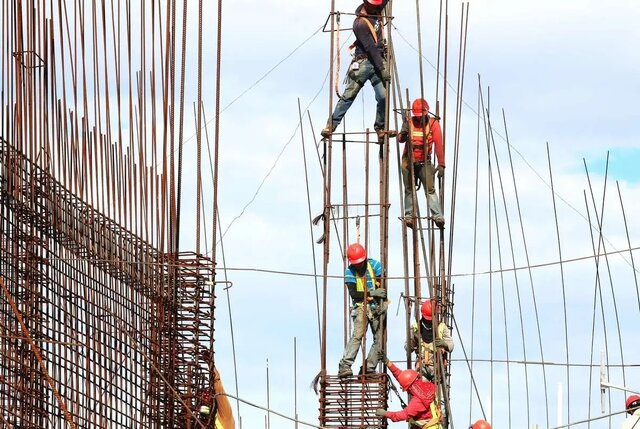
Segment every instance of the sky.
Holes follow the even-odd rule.
[[[640,246],[640,174],[640,105],[640,55],[635,42],[640,39],[640,4],[635,0],[534,0],[470,0],[458,165],[454,167],[454,134],[461,5],[450,3],[446,104],[442,75],[436,92],[439,0],[395,1],[391,32],[403,101],[406,90],[413,99],[421,92],[416,7],[419,3],[424,95],[434,110],[436,96],[446,122],[445,233],[447,250],[453,243],[452,283],[455,293],[451,399],[454,426],[463,427],[484,416],[496,427],[553,427],[601,415],[598,379],[601,350],[613,366],[608,374],[611,383],[640,390],[638,367],[619,368],[622,364],[640,366],[639,342],[640,300],[633,268],[640,255],[627,249]],[[332,2],[232,0],[223,3],[218,197],[220,237],[217,249],[217,280],[228,280],[232,286],[217,285],[215,361],[229,393],[242,399],[239,407],[242,427],[295,428],[295,424],[262,408],[317,425],[319,401],[308,385],[321,368],[317,294],[322,285],[322,245],[313,244],[322,234],[322,226],[311,226],[311,219],[323,211],[322,174],[316,148],[320,131],[332,109],[328,79],[331,35],[323,30]],[[399,362],[404,357],[403,266],[397,157],[399,147],[391,140],[388,290],[388,357]],[[336,373],[344,342],[343,241],[331,238],[327,302],[327,371]],[[212,137],[215,102],[217,2],[204,5],[204,59],[203,102]],[[348,202],[364,203],[365,162],[364,144],[352,144],[347,148]],[[348,132],[373,127],[375,101],[372,88],[366,85],[343,121]],[[195,249],[194,163],[186,161],[182,251]],[[197,18],[190,14],[185,104],[190,106],[198,99],[194,70]],[[340,82],[349,59],[346,47],[352,40],[350,15],[342,16]],[[332,203],[342,202],[340,146],[334,148]],[[189,106],[185,118],[186,160],[194,160],[194,123]],[[371,217],[369,256],[379,259],[378,218]],[[605,413],[623,411],[624,393],[613,390],[606,402]],[[360,3],[356,0],[335,0],[335,10],[351,14]],[[211,213],[212,179],[205,175],[205,213]],[[620,426],[621,415],[590,424],[595,428]],[[211,249],[211,217],[204,217],[205,245]],[[377,184],[377,163],[374,156],[369,160],[370,182]],[[356,240],[354,219],[349,220],[349,243]],[[457,177],[454,214],[451,210],[454,173]],[[484,131],[487,113],[492,127],[489,141]],[[364,216],[363,208],[352,208],[349,216]],[[400,410],[399,400],[392,398],[388,409]],[[375,187],[369,194],[370,202],[379,201]],[[594,248],[609,255],[594,259]],[[405,423],[389,423],[391,428],[404,427]],[[566,361],[573,365],[567,378]]]
[[[637,323],[640,317],[630,253],[599,258],[598,277],[593,258],[500,275],[469,275],[509,267],[551,263],[588,257],[599,243],[594,204],[600,215],[603,192],[606,206],[602,220],[606,251],[629,249],[618,192],[622,195],[632,249],[638,246],[640,231],[635,218],[640,211],[639,140],[640,55],[634,46],[639,37],[640,5],[634,1],[531,1],[487,0],[470,2],[452,271],[456,295],[451,399],[455,426],[464,427],[482,416],[480,404],[495,427],[553,426],[601,415],[597,373],[589,385],[589,371],[584,367],[571,368],[567,397],[567,374],[562,366],[548,365],[544,375],[539,365],[474,363],[473,373],[479,394],[474,393],[465,357],[541,361],[540,343],[547,363],[600,364],[600,351],[606,349],[610,363],[639,364]],[[321,235],[321,226],[310,227],[309,217],[322,212],[322,182],[314,143],[330,111],[327,78],[330,34],[318,31],[328,17],[330,2],[307,2],[238,0],[224,4],[221,106],[226,107],[221,117],[219,205],[226,267],[232,288],[217,293],[216,328],[216,361],[229,392],[235,394],[234,357],[239,398],[293,417],[296,404],[300,420],[316,424],[319,403],[309,384],[320,368],[316,298],[314,277],[253,271],[257,269],[308,274],[322,270],[322,246],[311,243]],[[392,33],[401,87],[416,95],[420,92],[415,2],[395,1]],[[453,140],[460,4],[450,4],[449,85],[445,211],[450,223]],[[425,96],[432,104],[435,96],[438,1],[420,1]],[[342,281],[331,278],[328,284],[327,370],[336,372],[343,345]],[[398,180],[394,145],[392,150],[389,264],[388,276],[403,276]],[[489,104],[498,161],[491,159],[496,207],[490,208],[486,138],[480,138],[479,170],[476,174],[479,80],[485,102]],[[404,282],[389,281],[390,300],[388,353],[391,359],[403,359],[404,317],[397,309]],[[367,84],[345,118],[348,131],[372,127],[375,103],[371,87]],[[349,148],[349,202],[363,201],[363,147]],[[636,369],[611,369],[611,383],[640,389],[640,375]],[[243,403],[240,407],[243,427],[266,426],[266,412]],[[523,243],[503,124],[504,108],[527,249]],[[341,250],[333,235],[329,273],[338,277],[342,271]],[[310,196],[308,205],[297,103],[304,111],[304,140]],[[606,412],[622,411],[624,393],[613,391]],[[359,1],[336,0],[336,10],[352,13]],[[268,419],[271,427],[294,427],[293,423],[272,414]],[[592,422],[592,427],[620,426],[622,417]],[[378,256],[376,228],[372,228],[370,254]],[[496,166],[500,166],[506,203],[503,203]],[[340,183],[340,161],[335,161],[333,181]],[[349,57],[343,48],[341,77]],[[391,399],[389,409],[400,409],[398,399]],[[333,191],[337,203],[342,199],[339,185]],[[354,223],[350,223],[350,241],[356,240]],[[345,43],[352,33],[343,31],[339,42]],[[344,16],[342,27],[349,28],[352,17]],[[606,191],[604,178],[607,156],[609,163]],[[552,196],[549,163],[553,173],[554,200]],[[479,202],[475,219],[476,179]],[[593,205],[588,179],[593,186]],[[214,100],[207,98],[209,112]]]

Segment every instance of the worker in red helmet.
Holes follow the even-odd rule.
[[[629,416],[622,425],[622,429],[632,429],[630,428],[639,429],[640,427],[640,396],[635,394],[628,397],[625,402],[625,407]]]
[[[469,429],[491,429],[491,426],[487,421],[483,420],[477,420],[476,422],[469,426]]]
[[[389,0],[366,0],[355,10],[356,18],[353,24],[353,30],[356,40],[353,45],[353,58],[348,70],[348,83],[342,96],[337,103],[330,120],[321,132],[322,137],[327,138],[332,134],[340,123],[365,83],[369,81],[373,87],[377,104],[374,126],[379,140],[383,141],[385,136],[394,137],[398,132],[386,130],[385,114],[386,104],[386,85],[390,82],[391,76],[385,59],[386,47],[383,37],[382,11]]]
[[[405,120],[398,138],[398,142],[406,142],[403,153],[401,165],[404,188],[404,222],[407,227],[413,228],[414,210],[413,185],[421,183],[425,190],[429,209],[432,219],[437,226],[442,228],[445,222],[439,198],[435,190],[434,178],[436,173],[440,179],[444,176],[445,161],[441,127],[437,118],[429,116],[429,106],[426,100],[419,98],[412,103],[411,117]],[[409,146],[412,148],[413,170],[415,181],[411,177]],[[434,146],[437,160],[436,168],[430,157]]]
[[[394,422],[403,421],[408,421],[424,429],[439,429],[441,426],[442,415],[436,399],[436,388],[435,384],[422,379],[416,371],[411,369],[401,370],[394,364],[387,360],[386,362],[387,366],[401,386],[402,390],[408,392],[411,398],[407,406],[402,411],[388,411],[380,408],[375,411],[376,415],[380,417],[385,417]]]
[[[348,290],[352,300],[351,315],[353,328],[350,339],[345,346],[343,356],[339,364],[338,376],[342,378],[353,375],[351,367],[361,346],[362,340],[366,333],[367,325],[371,327],[373,341],[366,359],[366,367],[361,369],[360,373],[369,372],[374,372],[381,357],[382,332],[383,322],[388,304],[386,300],[387,293],[382,283],[383,266],[379,261],[368,257],[365,248],[357,242],[349,246],[347,250],[348,266],[345,273],[345,285]]]
[[[434,336],[433,309],[436,304],[434,300],[425,300],[421,306],[421,315],[419,327],[416,323],[411,326],[413,334],[408,345],[408,351],[414,351],[417,357],[416,362],[416,369],[420,370],[423,377],[430,381],[435,381],[435,375],[434,366],[435,364],[435,351],[439,352],[443,363],[446,365],[448,354],[452,352],[454,348],[454,344],[449,327],[442,321],[437,324],[437,329]]]

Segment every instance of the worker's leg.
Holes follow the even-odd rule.
[[[375,71],[372,65],[367,61],[368,67],[371,67],[370,81],[375,93],[375,98],[377,103],[376,110],[376,118],[374,124],[374,130],[382,130],[386,129],[385,122],[386,96],[386,91],[385,84]]]
[[[351,313],[353,329],[351,337],[347,343],[341,360],[339,364],[339,373],[351,368],[360,347],[362,338],[366,330],[366,315],[362,308],[365,306],[359,306],[352,309]]]
[[[375,372],[378,363],[381,357],[382,348],[384,319],[386,315],[387,302],[382,302],[379,307],[371,311],[369,322],[372,331],[373,341],[367,357],[367,372]]]
[[[345,90],[343,96],[337,103],[332,115],[332,127],[331,131],[335,130],[340,123],[355,99],[362,87],[364,83],[360,83],[360,80],[352,80],[348,85]]]
[[[427,160],[422,171],[422,179],[425,186],[425,190],[430,212],[433,218],[437,223],[441,221],[444,222],[444,219],[439,199],[435,189],[435,169],[430,160]]]
[[[413,189],[414,185],[410,175],[410,171],[408,163],[408,158],[403,156],[402,158],[401,165],[402,178],[404,187],[404,216],[411,216],[413,209]]]

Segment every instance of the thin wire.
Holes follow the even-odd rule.
[[[509,220],[509,213],[507,207],[507,201],[504,188],[504,183],[501,172],[499,160],[491,123],[489,121],[489,128],[494,157],[496,161],[496,168],[498,176],[504,211],[510,248],[512,264],[515,265],[515,253],[511,228],[511,224]],[[518,305],[521,336],[524,358],[526,362],[526,345],[522,306],[518,277],[514,272],[514,279]],[[527,420],[527,427],[531,426],[530,417],[529,379],[527,368],[525,364],[525,386],[526,396]],[[505,317],[505,323],[506,324],[506,317],[507,313],[504,292],[504,280],[501,273],[502,288],[503,296],[503,305]],[[509,426],[511,426],[511,401],[509,398]],[[509,359],[508,354],[509,349],[507,339],[507,359]],[[502,270],[502,260],[500,255],[500,267]],[[505,334],[508,329],[505,325]],[[497,221],[497,211],[495,215]]]
[[[627,241],[630,249],[631,246],[629,232],[623,201],[618,181],[616,181],[616,185],[618,193],[620,205],[624,222]],[[636,273],[635,264],[632,251],[630,251],[630,256],[636,289],[636,293],[637,297],[639,312],[640,310],[640,291],[638,283],[638,279]]]
[[[541,360],[544,362],[544,355],[542,343],[542,337],[536,296],[535,291],[534,284],[527,243],[522,216],[522,212],[520,204],[518,189],[511,152],[512,147],[509,143],[508,131],[506,123],[506,116],[503,108],[503,121],[506,139],[506,145],[509,157],[510,167],[518,214],[518,218],[524,251],[528,269],[528,273],[533,303],[538,339]],[[550,424],[549,413],[549,404],[546,369],[543,364],[542,370],[543,374],[543,381],[545,396],[545,409],[547,428]],[[517,277],[515,270],[513,275]]]
[[[565,341],[566,360],[567,366],[566,371],[567,393],[567,420],[570,421],[570,400],[571,396],[570,392],[570,376],[568,364],[569,362],[569,341],[567,309],[566,292],[563,264],[562,263],[562,252],[558,219],[557,208],[555,198],[556,194],[554,190],[553,179],[549,147],[548,142],[546,145],[547,156],[551,186],[555,225],[557,238],[557,245],[559,257],[559,266],[560,270],[562,291]]]

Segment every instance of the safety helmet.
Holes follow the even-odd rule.
[[[415,381],[418,377],[418,372],[412,369],[407,369],[400,372],[398,376],[398,381],[403,391],[406,391]]]
[[[358,243],[353,243],[348,247],[347,252],[347,257],[350,264],[358,264],[366,260],[367,256],[366,251],[364,247]]]
[[[413,104],[412,105],[412,112],[413,116],[418,117],[425,116],[428,114],[429,110],[429,105],[427,101],[421,98],[414,100]]]
[[[433,309],[432,306],[432,302],[431,300],[427,300],[422,303],[421,310],[422,317],[427,320],[432,320]]]
[[[382,5],[383,1],[384,0],[365,0],[365,2],[369,4],[374,6],[378,6]]]
[[[483,420],[478,420],[470,426],[470,429],[491,429],[491,426],[487,421]]]
[[[633,414],[636,408],[640,407],[640,396],[636,395],[632,395],[627,398],[625,403],[626,407],[627,410],[629,414]]]

